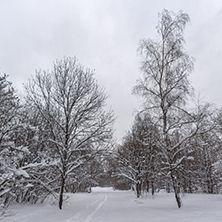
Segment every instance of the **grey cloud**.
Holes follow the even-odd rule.
[[[220,96],[222,93],[220,85],[222,79],[220,62],[222,58],[222,45],[221,12],[222,2],[215,0],[185,0],[181,1],[171,0],[160,0],[154,1],[140,0],[136,1],[130,0],[85,0],[81,1],[63,0],[39,0],[9,0],[0,2],[0,25],[1,29],[0,44],[0,64],[1,72],[7,73],[16,88],[21,89],[22,83],[26,83],[29,77],[35,73],[35,69],[51,69],[53,61],[64,56],[76,56],[81,64],[88,68],[95,69],[96,77],[101,85],[103,85],[110,96],[108,100],[108,106],[112,106],[118,118],[115,125],[117,138],[121,139],[129,128],[133,120],[133,113],[135,109],[139,109],[139,103],[137,98],[131,94],[131,90],[140,75],[139,69],[139,58],[137,54],[138,41],[143,38],[154,38],[156,34],[155,29],[158,19],[158,15],[164,8],[175,11],[182,10],[188,13],[191,18],[191,25],[187,26],[185,33],[188,53],[196,58],[195,70],[191,77],[194,86],[200,91],[205,91],[207,99],[211,100],[221,106]]]

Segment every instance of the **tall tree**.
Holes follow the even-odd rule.
[[[74,173],[77,168],[82,165],[87,163],[86,161],[93,155],[97,153],[100,148],[103,147],[103,143],[108,141],[112,135],[112,130],[111,125],[113,121],[113,116],[112,112],[105,112],[103,109],[105,105],[106,97],[103,89],[99,87],[95,80],[93,71],[84,68],[78,64],[75,58],[65,58],[54,63],[54,68],[52,72],[42,71],[37,72],[35,77],[26,86],[27,96],[30,102],[38,111],[40,116],[44,119],[47,132],[47,141],[51,150],[49,153],[55,161],[60,174],[60,183],[59,208],[62,209],[63,199],[63,195],[67,178]]]
[[[186,147],[186,141],[191,137],[195,135],[198,129],[198,120],[201,118],[190,114],[185,110],[185,105],[189,96],[191,95],[193,90],[189,81],[188,77],[193,68],[193,59],[188,55],[184,49],[184,45],[185,41],[183,35],[184,30],[186,25],[190,20],[188,15],[180,10],[177,14],[164,10],[159,16],[159,22],[157,28],[158,37],[153,40],[151,39],[144,39],[140,41],[139,48],[142,58],[141,70],[143,74],[143,79],[138,80],[137,84],[134,89],[135,94],[143,96],[145,99],[145,108],[153,110],[153,118],[157,121],[162,132],[162,138],[159,143],[165,156],[165,168],[170,176],[173,186],[176,200],[179,208],[181,207],[181,200],[179,190],[178,172],[180,163],[186,158],[181,155]]]

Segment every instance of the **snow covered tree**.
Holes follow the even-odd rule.
[[[14,187],[19,186],[19,182],[16,178],[26,177],[26,172],[21,170],[18,165],[18,163],[22,156],[26,151],[23,146],[16,146],[14,139],[14,132],[20,128],[20,120],[19,116],[20,110],[20,103],[18,97],[16,96],[15,91],[11,83],[7,79],[7,75],[2,75],[4,76],[0,76],[0,105],[1,103],[0,110],[0,194],[1,206],[6,207],[10,202],[13,197],[13,193]]]
[[[130,180],[133,185],[134,183],[137,197],[139,198],[141,194],[142,178],[142,170],[144,158],[144,151],[143,147],[139,146],[138,145],[131,134],[129,134],[125,137],[123,145],[118,149],[117,157],[118,161],[118,176],[124,177]]]
[[[162,131],[162,135],[158,145],[162,150],[165,157],[165,164],[164,168],[171,179],[177,203],[179,208],[181,207],[181,200],[179,192],[180,188],[178,177],[180,165],[186,157],[182,155],[183,151],[186,150],[186,141],[197,133],[199,123],[201,116],[189,113],[185,108],[186,103],[193,90],[189,82],[188,77],[193,68],[193,60],[185,51],[183,45],[185,41],[183,35],[184,28],[189,20],[189,16],[181,11],[176,14],[166,10],[163,11],[160,15],[157,30],[158,36],[154,40],[150,39],[144,39],[140,41],[139,48],[142,58],[141,70],[145,78],[138,80],[137,84],[134,89],[134,93],[145,98],[145,109],[152,110],[153,116],[152,115],[153,121],[156,121],[160,130]]]
[[[20,121],[20,128],[14,132],[14,140],[16,145],[25,147],[26,153],[24,153],[22,157],[18,163],[20,169],[26,172],[28,176],[24,182],[22,188],[17,190],[18,195],[16,199],[17,202],[22,203],[28,202],[35,203],[39,200],[43,201],[48,195],[52,195],[57,198],[56,192],[57,186],[58,188],[57,182],[59,179],[58,172],[55,166],[55,162],[53,162],[51,149],[48,149],[50,145],[45,142],[48,138],[48,131],[45,125],[43,120],[36,109],[29,104],[25,102],[21,108]]]
[[[156,141],[159,140],[159,134],[158,129],[152,121],[148,113],[139,113],[136,117],[132,129],[124,139],[123,144],[119,148],[117,153],[118,167],[118,171],[117,175],[124,177],[130,180],[135,186],[135,190],[138,198],[140,197],[142,189],[148,191],[151,186],[152,193],[153,195],[157,184],[157,179],[159,174],[161,159],[161,154],[158,150],[157,143]]]
[[[197,137],[196,142],[198,146],[198,153],[196,154],[198,162],[199,166],[199,177],[200,187],[202,192],[211,193],[219,193],[221,188],[222,180],[222,163],[221,165],[222,159],[222,155],[221,132],[221,110],[215,110],[209,105],[205,107],[207,117],[205,121],[202,125],[203,128],[207,128],[209,129],[209,125],[212,125],[211,130],[208,130],[207,132]]]
[[[38,129],[38,125],[33,124],[40,120],[26,107],[21,105],[10,82],[7,81],[7,76],[5,75],[0,78],[0,98],[1,102],[0,115],[1,120],[0,125],[0,133],[1,137],[0,146],[0,194],[1,206],[5,209],[13,201],[19,203],[24,203],[28,202],[35,203],[41,198],[44,198],[53,192],[47,188],[47,183],[43,183],[47,176],[52,174],[45,173],[47,169],[48,172],[49,165],[41,161],[44,154],[41,150],[42,149],[39,130]]]
[[[44,71],[37,72],[35,77],[26,85],[27,97],[31,105],[37,109],[39,114],[44,121],[44,126],[47,131],[47,144],[50,156],[56,164],[60,177],[59,209],[62,209],[63,195],[67,178],[78,168],[82,165],[87,164],[87,159],[96,154],[102,148],[104,143],[110,140],[112,134],[112,130],[111,126],[113,121],[113,116],[112,112],[105,112],[103,109],[105,105],[106,97],[103,89],[99,87],[95,80],[93,71],[84,68],[78,64],[75,58],[65,58],[54,63],[54,68],[52,72]]]
[[[99,184],[100,180],[100,177],[103,173],[103,167],[99,158],[97,157],[99,156],[95,156],[91,158],[88,158],[87,160],[87,164],[83,165],[81,165],[78,169],[77,168],[75,173],[71,174],[70,175],[67,179],[66,188],[67,191],[75,193],[76,192],[91,192],[91,187],[97,186],[101,185]]]
[[[150,113],[142,112],[143,113],[139,113],[136,117],[136,128],[137,140],[144,148],[145,153],[144,157],[145,157],[144,161],[143,174],[143,190],[145,189],[148,193],[151,188],[152,195],[154,195],[156,189],[161,189],[163,183],[159,180],[164,176],[161,171],[161,165],[163,156],[159,147],[158,146],[158,142],[156,142],[160,140],[160,133],[158,128],[155,122],[153,122]]]

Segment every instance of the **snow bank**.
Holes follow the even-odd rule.
[[[92,189],[92,192],[112,192],[115,190],[111,187],[92,187],[91,191]]]

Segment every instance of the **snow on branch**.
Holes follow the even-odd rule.
[[[135,183],[137,183],[137,181],[131,177],[127,175],[126,174],[121,172],[120,174],[116,174],[116,176],[122,176],[134,182]]]

